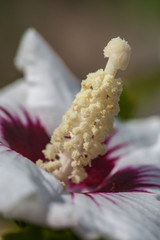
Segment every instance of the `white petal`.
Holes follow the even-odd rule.
[[[42,224],[46,224],[46,219],[47,209],[50,202],[57,197],[62,190],[62,187],[58,180],[57,180],[52,176],[44,171],[40,169],[34,164],[27,159],[23,157],[15,152],[8,149],[6,147],[0,146],[0,156],[1,154],[0,163],[0,174],[1,178],[0,185],[0,213],[3,217],[15,219],[28,220],[26,221]]]
[[[47,126],[49,130],[55,128],[59,123],[64,112],[68,109],[71,104],[75,94],[79,91],[79,85],[75,78],[69,71],[61,60],[57,55],[39,34],[33,29],[29,29],[24,35],[16,57],[15,62],[17,68],[23,71],[25,79],[28,83],[29,87],[27,102],[28,106],[39,115],[42,120]]]
[[[97,235],[101,235],[105,237],[110,237],[121,240],[126,240],[130,239],[139,240],[145,239],[146,240],[159,240],[160,230],[160,202],[157,196],[153,194],[145,193],[113,193],[105,196],[106,198],[97,195],[93,195],[94,200],[82,194],[76,194],[74,199],[71,200],[71,197],[68,195],[64,195],[63,200],[66,202],[57,203],[53,203],[50,208],[48,219],[50,226],[55,227],[72,227],[76,231],[80,233],[84,237],[96,237]]]
[[[27,95],[27,91],[28,87],[26,82],[22,80],[18,80],[11,84],[10,84],[2,89],[0,93],[0,106],[6,107],[10,107],[15,108],[20,105],[26,107],[26,102],[25,100]]]
[[[158,132],[156,138],[155,143],[149,146],[143,146],[133,150],[123,155],[116,165],[112,173],[120,169],[122,169],[125,167],[136,167],[145,166],[145,167],[149,166],[150,168],[155,167],[158,169],[160,174],[160,131],[158,135]]]
[[[155,145],[158,139],[160,131],[160,118],[158,117],[148,117],[150,118],[142,119],[131,120],[124,122],[122,122],[116,121],[115,127],[117,130],[117,132],[110,142],[110,146],[114,146],[120,143],[129,143],[127,147],[122,148],[119,152],[120,153],[130,153],[138,149],[143,148],[147,148],[152,145]]]

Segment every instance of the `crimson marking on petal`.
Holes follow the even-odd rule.
[[[108,178],[101,189],[98,190],[101,192],[113,192],[111,193],[120,192],[146,192],[148,187],[149,188],[160,188],[160,169],[158,169],[152,166],[143,166],[135,168],[133,167],[128,167],[118,171]]]
[[[0,118],[1,134],[3,139],[11,149],[19,153],[34,162],[39,158],[43,159],[44,157],[42,151],[50,140],[50,139],[45,129],[40,122],[41,121],[37,118],[33,119],[29,116],[29,114],[26,110],[21,108],[22,113],[24,118],[24,121],[17,115],[8,111],[2,107],[0,107],[1,114]]]
[[[83,193],[86,197],[90,198],[96,205],[98,208],[101,208],[100,205],[96,200],[92,194],[88,193]]]
[[[75,195],[72,191],[70,194],[71,194],[71,199],[73,205],[74,203],[74,201]]]
[[[112,199],[105,193],[98,192],[97,195],[98,195],[104,198],[112,203],[117,206],[117,203]],[[96,194],[95,192],[94,194]]]

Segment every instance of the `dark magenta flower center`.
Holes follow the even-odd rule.
[[[160,187],[160,173],[159,169],[150,165],[135,167],[133,164],[126,168],[120,169],[113,173],[112,171],[122,156],[113,157],[113,153],[114,153],[119,149],[123,147],[127,147],[125,143],[120,144],[113,147],[109,147],[110,142],[115,135],[114,135],[107,138],[105,142],[108,150],[104,156],[98,156],[96,159],[92,160],[92,167],[87,166],[86,169],[88,176],[84,181],[79,184],[75,184],[70,181],[68,183],[66,189],[68,192],[91,193],[96,193],[100,192],[103,193],[126,192],[140,191],[144,192],[148,188],[155,188]],[[7,146],[12,150],[17,152],[35,163],[39,159],[43,159],[45,160],[42,151],[49,142],[50,138],[47,133],[44,126],[43,126],[38,118],[33,119],[25,109],[21,108],[21,117],[16,114],[10,112],[1,107],[0,123],[1,143]]]

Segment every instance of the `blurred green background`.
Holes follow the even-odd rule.
[[[124,92],[121,98],[121,111],[120,115],[122,118],[139,117],[143,117],[151,115],[160,114],[160,109],[159,105],[160,99],[160,72],[159,68],[160,64],[160,0],[154,0],[129,1],[111,0],[109,1],[105,0],[32,0],[0,0],[0,85],[1,87],[16,80],[21,74],[14,68],[13,61],[20,39],[24,31],[29,27],[35,27],[58,53],[76,76],[83,80],[88,73],[104,67],[107,61],[103,57],[103,49],[106,44],[111,38],[119,36],[126,39],[130,44],[132,48],[132,54],[130,63],[127,71],[119,73],[125,79],[125,87]]]

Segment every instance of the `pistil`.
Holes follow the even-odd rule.
[[[87,79],[82,81],[81,90],[77,95],[70,108],[63,117],[62,122],[54,132],[51,141],[43,152],[45,156],[49,161],[44,163],[41,160],[37,161],[37,165],[52,173],[56,178],[65,183],[70,179],[77,184],[83,181],[87,176],[85,168],[88,164],[91,168],[93,158],[94,159],[100,155],[104,155],[107,151],[106,146],[103,142],[105,141],[106,137],[112,134],[113,130],[114,117],[118,114],[119,110],[118,102],[122,91],[122,87],[123,83],[121,79],[114,79],[118,69],[125,70],[128,64],[131,49],[127,42],[118,37],[111,40],[105,48],[104,51],[104,56],[109,58],[108,62],[105,68],[105,70],[101,69],[94,73],[90,73],[87,77]]]

